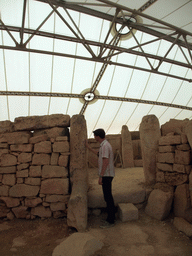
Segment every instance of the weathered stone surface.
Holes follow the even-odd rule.
[[[189,175],[189,188],[191,201],[191,207],[192,205],[192,171]]]
[[[29,177],[41,177],[41,166],[30,166],[29,171]]]
[[[64,255],[71,256],[87,256],[94,255],[94,254],[96,251],[101,249],[104,245],[104,244],[91,235],[90,234],[82,233],[74,233],[63,242],[54,249],[53,252],[52,256],[66,256]]]
[[[165,173],[165,180],[169,185],[176,186],[180,185],[188,181],[188,176],[187,174],[173,173],[167,173],[169,172]]]
[[[17,144],[13,145],[10,145],[10,149],[11,151],[22,152],[32,152],[33,146],[32,144]]]
[[[141,144],[140,139],[138,140],[132,140],[133,152],[134,161],[135,160],[141,160],[142,159]]]
[[[162,136],[166,136],[168,134],[172,132],[176,134],[180,134],[184,132],[185,131],[185,127],[186,125],[189,121],[189,119],[181,120],[174,119],[170,119],[170,120],[171,121],[167,122],[161,126]]]
[[[68,137],[66,136],[58,136],[58,138],[57,136],[55,140],[58,141],[68,141]]]
[[[31,162],[32,158],[32,153],[20,153],[18,156],[18,162],[21,163],[26,163]]]
[[[61,152],[59,153],[64,152],[69,152],[69,142],[67,141],[57,141],[59,142],[54,142],[53,147],[53,152]]]
[[[189,120],[187,124],[186,125],[185,129],[185,133],[187,137],[189,144],[192,150],[192,120]]]
[[[192,237],[192,225],[184,219],[179,217],[175,217],[173,223],[173,224],[179,231],[183,232],[186,236],[191,237]]]
[[[2,133],[13,132],[14,131],[14,127],[12,122],[8,120],[4,121],[1,121],[0,124],[0,135]]]
[[[134,165],[133,150],[131,134],[130,133],[127,126],[123,124],[121,132],[122,146],[122,154],[123,168],[134,167]]]
[[[67,196],[65,195],[47,195],[45,199],[46,202],[52,203],[57,202],[61,202],[65,203],[68,202],[69,198],[68,194]]]
[[[29,132],[14,132],[12,133],[7,133],[0,135],[0,141],[4,140],[5,141],[9,144],[25,144],[29,143],[29,138],[31,137],[31,133]]]
[[[0,149],[0,157],[4,154],[8,154],[9,152],[9,150],[7,149]]]
[[[143,166],[145,178],[145,183],[150,184],[155,183],[156,177],[156,154],[158,150],[158,144],[160,137],[160,129],[159,122],[156,116],[154,115],[147,115],[149,116],[144,116],[140,125],[139,132],[140,130],[141,146],[142,152]]]
[[[159,170],[171,172],[173,171],[173,165],[172,164],[158,163],[157,162],[157,167]]]
[[[56,203],[51,203],[50,206],[51,211],[62,211],[66,210],[66,207],[64,203],[62,202],[54,202]]]
[[[0,143],[0,149],[8,149],[9,147],[8,143]]]
[[[2,182],[4,185],[8,185],[11,186],[15,185],[16,181],[16,177],[15,174],[4,174],[3,177]]]
[[[186,170],[184,165],[180,164],[173,164],[173,171],[175,172],[182,173],[186,173]]]
[[[35,137],[41,135],[47,135],[49,139],[56,139],[56,137],[61,136],[69,136],[69,129],[67,127],[63,128],[59,127],[53,127],[55,128],[47,129],[40,130],[38,131],[39,130],[34,131],[34,132],[33,136]]]
[[[165,192],[171,192],[172,195],[174,192],[174,186],[171,186],[165,183],[159,183],[161,182],[157,183],[154,185],[154,189],[159,189]]]
[[[186,216],[186,212],[190,207],[190,198],[189,185],[187,184],[183,184],[178,186],[177,187],[175,191],[174,200],[174,215],[178,217],[182,217],[185,218]]]
[[[26,218],[29,214],[28,210],[27,212],[28,207],[24,206],[20,206],[18,207],[12,208],[12,210],[15,216],[20,219],[21,218]]]
[[[87,150],[85,146],[85,142],[87,138],[87,133],[86,122],[83,115],[76,115],[71,118],[70,125],[70,150],[71,154],[70,163],[70,170],[72,186],[72,191],[71,196],[69,200],[68,207],[67,220],[68,226],[74,227],[79,231],[85,231],[87,224],[87,217],[88,213],[87,209],[88,207],[87,198],[88,184],[87,161]]]
[[[41,188],[40,193],[43,194],[57,194],[64,195],[68,194],[68,180],[59,178],[61,179],[54,178],[56,179],[47,179],[42,181],[41,184]]]
[[[35,186],[33,185],[41,185],[41,179],[39,178],[28,177],[26,178],[25,179],[25,184],[31,185]]]
[[[59,153],[53,152],[51,155],[51,165],[58,165]]]
[[[174,152],[175,150],[175,146],[167,145],[169,146],[159,146],[159,152],[161,153]]]
[[[37,195],[39,191],[39,186],[32,186],[24,184],[17,184],[13,186],[12,186],[9,191],[9,196],[12,197],[28,197],[37,196]]]
[[[40,204],[42,203],[42,199],[39,197],[31,199],[27,198],[25,200],[25,206],[30,207],[35,207]]]
[[[34,136],[29,139],[29,143],[33,144],[38,143],[40,142],[49,140],[49,138],[47,134],[41,134],[43,135]]]
[[[64,167],[58,166],[44,165],[42,169],[42,177],[45,178],[67,178],[68,174],[68,172],[66,168]]]
[[[5,203],[8,208],[16,207],[20,205],[20,200],[17,198],[5,197],[1,197],[0,200],[1,200]]]
[[[145,209],[146,214],[147,214],[156,219],[161,220],[165,219],[169,214],[170,212],[173,199],[173,194],[169,192],[165,192],[161,190],[157,189],[154,189],[149,196],[147,205]]]
[[[159,145],[172,145],[181,144],[181,136],[179,135],[174,135],[170,136],[172,135],[168,135],[166,136],[162,136],[159,140]]]
[[[173,153],[158,153],[157,156],[157,161],[161,163],[174,163],[175,158],[175,154]]]
[[[69,157],[66,155],[61,155],[59,156],[58,165],[61,166],[67,167],[68,163],[68,161]]]
[[[135,206],[131,203],[120,203],[122,204],[118,204],[118,215],[121,221],[124,222],[132,220],[137,220],[138,218],[138,210],[136,206]]]
[[[16,177],[19,178],[27,178],[28,176],[28,169],[24,169],[26,170],[17,171],[16,173]]]
[[[32,165],[49,165],[50,163],[50,155],[48,154],[41,153],[43,154],[34,154],[32,160]]]
[[[9,192],[9,186],[5,185],[1,185],[0,188],[0,196],[8,196]]]
[[[165,176],[163,171],[158,171],[157,169],[156,174],[156,182],[165,182]]]
[[[17,157],[13,155],[9,154],[3,154],[0,158],[0,166],[13,166],[17,164]]]
[[[185,151],[175,150],[175,163],[180,164],[182,164],[189,165],[191,161],[191,151]]]
[[[191,149],[189,145],[190,144],[180,144],[182,145],[177,145],[176,148],[177,150],[188,151]]]
[[[41,141],[43,142],[36,143],[34,146],[34,152],[39,153],[51,153],[52,151],[52,146],[50,141]]]
[[[0,205],[0,218],[2,218],[6,217],[8,213],[10,210],[4,205]]]
[[[9,166],[5,167],[0,167],[0,174],[17,173],[16,172],[16,166]]]
[[[47,128],[56,127],[69,127],[70,123],[70,117],[69,115],[57,114],[51,114],[53,115],[37,116],[33,116],[21,117],[15,118],[14,123],[14,128],[16,131],[27,130],[35,130]]]
[[[23,164],[18,164],[17,166],[17,170],[20,171],[24,169],[27,169],[29,167],[29,163],[21,163]]]
[[[38,216],[42,218],[48,218],[52,216],[52,214],[51,210],[47,207],[42,206],[38,206],[31,209],[31,214],[34,215]]]

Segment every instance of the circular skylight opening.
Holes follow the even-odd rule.
[[[81,92],[82,93],[80,94],[84,96],[81,98],[79,98],[80,102],[83,104],[86,102],[90,104],[91,104],[95,103],[98,99],[95,98],[95,96],[99,95],[99,94],[98,90],[93,91],[95,92],[90,92],[91,90],[91,88],[88,88],[84,90]]]
[[[93,100],[95,97],[94,93],[90,92],[89,92],[84,95],[84,99],[85,101],[89,101],[89,102]]]

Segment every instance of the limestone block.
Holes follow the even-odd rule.
[[[16,177],[19,178],[27,178],[28,176],[28,169],[24,169],[26,170],[17,171],[16,173]]]
[[[15,174],[4,174],[3,177],[2,182],[4,185],[8,185],[11,186],[15,185],[16,181],[16,177]]]
[[[66,136],[58,136],[58,138],[57,136],[55,140],[58,141],[68,141],[68,137]]]
[[[170,136],[172,135],[168,135],[166,136],[162,136],[159,140],[159,145],[172,145],[181,144],[181,136],[179,135],[174,135]]]
[[[29,138],[31,137],[31,133],[30,132],[26,132],[22,131],[24,132],[17,132],[2,134],[0,137],[3,141],[3,139],[9,144],[25,144],[29,143]]]
[[[67,178],[68,174],[68,172],[66,168],[64,167],[58,166],[44,165],[42,169],[42,177],[45,178]]]
[[[31,214],[34,215],[38,216],[42,218],[47,218],[51,217],[52,213],[50,209],[48,207],[40,206],[42,205],[35,207],[31,209]]]
[[[5,185],[1,185],[0,188],[0,196],[8,196],[9,192],[9,186]]]
[[[0,157],[5,154],[8,154],[9,152],[9,150],[7,149],[0,149]]]
[[[61,136],[69,136],[69,129],[67,127],[63,128],[59,127],[54,127],[54,128],[39,130],[34,131],[34,132],[33,136],[35,137],[41,135],[47,135],[48,137],[48,139],[54,139],[55,141],[56,137]]]
[[[138,218],[138,208],[131,203],[122,203],[118,204],[118,214],[121,221],[124,222],[132,220],[137,220]]]
[[[35,207],[40,204],[42,203],[42,199],[39,197],[31,199],[29,198],[25,198],[25,206],[30,207]]]
[[[192,237],[192,225],[184,219],[179,217],[175,217],[173,223],[173,224],[179,231],[183,232],[186,236],[191,237]]]
[[[147,115],[149,116],[144,116],[141,123],[139,128],[141,141],[142,157],[143,161],[143,165],[145,180],[146,183],[149,184],[155,183],[156,177],[156,154],[158,150],[158,143],[161,135],[160,133],[160,129],[159,122],[156,116],[154,115]]]
[[[17,178],[17,182],[15,183],[20,184],[24,183],[24,178]]]
[[[27,212],[28,207],[24,206],[20,206],[18,207],[12,208],[12,210],[15,216],[20,219],[21,218],[27,218],[27,217],[29,214],[28,210]]]
[[[182,133],[181,136],[181,143],[184,144],[188,144],[188,139],[186,134],[184,133]]]
[[[190,199],[189,185],[187,184],[183,184],[178,186],[177,187],[175,191],[174,200],[174,215],[178,217],[182,217],[185,218],[186,216],[186,211],[190,208],[191,204]]]
[[[13,186],[9,189],[9,196],[12,197],[30,197],[37,196],[37,195],[39,192],[39,186],[32,186],[24,184],[17,184]]]
[[[66,207],[64,203],[62,202],[54,202],[56,203],[51,203],[50,206],[51,211],[62,211],[66,210]]]
[[[47,195],[45,199],[45,201],[51,203],[60,202],[67,203],[69,199],[70,196],[69,195],[65,196],[67,195]]]
[[[0,182],[2,182],[3,176],[4,175],[0,174]]]
[[[192,171],[189,175],[189,188],[191,203],[191,207],[192,205]]]
[[[29,171],[29,177],[41,177],[42,176],[41,171],[41,166],[32,166],[34,165],[30,166]]]
[[[175,158],[175,154],[173,153],[157,153],[157,161],[161,163],[174,163]]]
[[[159,189],[165,192],[171,192],[172,195],[174,192],[174,186],[171,186],[166,183],[158,182],[160,183],[156,183],[154,186],[154,189]]]
[[[49,165],[50,163],[50,156],[51,155],[42,153],[40,154],[34,154],[32,158],[32,165]]]
[[[20,205],[20,200],[17,198],[5,197],[1,197],[0,200],[1,200],[5,203],[8,208],[16,207]]]
[[[53,144],[53,152],[61,152],[59,153],[64,152],[69,152],[69,142],[67,141],[59,141],[54,143]]]
[[[0,167],[0,174],[17,173],[16,172],[16,166],[8,166],[4,167]]]
[[[40,135],[34,136],[29,139],[29,143],[33,144],[38,143],[40,142],[49,140],[49,138],[47,134],[44,134]]]
[[[32,144],[16,144],[14,145],[10,145],[10,150],[14,152],[14,151],[19,152],[32,152],[33,146]]]
[[[29,163],[21,163],[23,164],[18,164],[17,166],[17,170],[20,171],[28,168],[29,167]]]
[[[51,155],[51,165],[58,165],[59,153],[53,152]]]
[[[186,125],[185,129],[185,133],[187,137],[189,144],[192,150],[192,131],[191,133],[192,129],[192,120],[189,120],[187,124]]]
[[[175,150],[175,146],[169,145],[167,146],[159,146],[159,152],[161,153],[174,152]]]
[[[182,173],[186,173],[186,170],[184,165],[180,164],[173,164],[173,171],[175,172]]]
[[[39,153],[52,153],[52,146],[50,141],[44,141],[34,144],[34,152]]]
[[[28,177],[26,178],[25,179],[25,184],[32,185],[41,185],[41,179],[39,178]]]
[[[32,153],[20,153],[18,156],[18,162],[20,163],[24,163],[31,162],[32,158]]]
[[[13,132],[14,131],[14,127],[12,122],[8,120],[4,121],[1,121],[0,124],[0,134],[3,133]]]
[[[172,132],[179,134],[183,133],[185,131],[185,127],[186,125],[189,121],[189,119],[181,120],[173,119],[169,119],[171,120],[167,122],[161,126],[162,136],[164,136]]]
[[[191,161],[191,151],[185,151],[175,150],[175,163],[180,164],[182,164],[189,165]]]
[[[135,160],[134,161],[134,166],[137,167],[143,167],[143,160],[141,159],[137,159]]]
[[[4,205],[0,205],[0,218],[5,218],[10,210]]]
[[[0,143],[0,149],[8,149],[9,147],[10,146],[6,143]]]
[[[17,157],[13,155],[9,154],[5,154],[1,156],[0,159],[0,166],[13,166],[17,164]]]
[[[35,130],[47,128],[56,127],[68,127],[70,124],[70,117],[69,115],[57,114],[53,114],[51,115],[37,116],[33,116],[21,117],[15,118],[14,123],[14,128],[16,131],[27,130]]]
[[[152,217],[159,220],[164,220],[169,214],[171,209],[173,198],[173,194],[170,192],[165,192],[159,189],[154,189],[149,196],[146,208],[145,209],[146,214],[147,214]]]
[[[186,151],[190,151],[191,148],[190,148],[189,144],[180,144],[182,145],[177,145],[176,148],[177,150]]]
[[[48,179],[44,180],[41,182],[41,186],[40,193],[43,194],[57,194],[64,195],[68,194],[68,179],[61,179],[54,178],[56,179]]]
[[[60,155],[58,161],[58,165],[61,166],[67,167],[68,163],[68,160],[69,156],[65,155]]]
[[[123,167],[126,168],[130,167],[134,167],[134,165],[133,150],[131,134],[130,133],[127,126],[123,124],[121,132],[122,146],[122,155]]]
[[[95,252],[101,249],[104,245],[103,243],[98,240],[93,236],[89,234],[85,233],[74,233],[65,240],[54,249],[53,252],[52,256],[63,256],[67,255],[68,256],[89,256],[94,255]]]
[[[157,164],[157,168],[160,170],[164,171],[173,172],[173,165],[172,164],[158,163]]]
[[[165,182],[165,178],[164,173],[163,171],[158,171],[157,169],[156,174],[156,182]]]
[[[166,183],[170,184],[168,185],[177,186],[187,182],[188,180],[188,176],[187,174],[173,173],[165,173],[165,179]]]

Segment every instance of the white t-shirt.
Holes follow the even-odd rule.
[[[107,158],[109,159],[109,163],[105,172],[103,176],[107,176],[114,177],[115,175],[114,164],[113,162],[114,160],[112,148],[109,142],[105,139],[100,145],[99,153],[99,157],[98,162],[99,168],[98,173],[99,171],[99,176],[101,174],[103,158]]]

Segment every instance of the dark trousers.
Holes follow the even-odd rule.
[[[103,191],[104,199],[107,205],[107,215],[108,213],[107,221],[110,223],[114,223],[115,217],[115,209],[114,200],[112,194],[112,183],[113,177],[102,177],[102,184],[103,182],[102,187]]]

